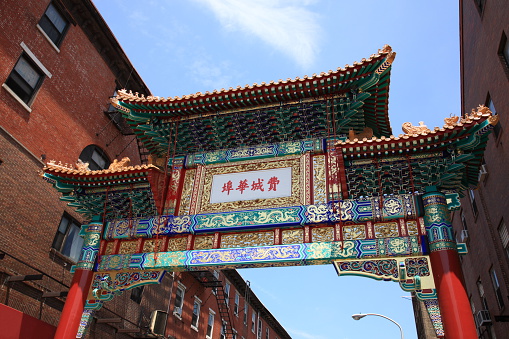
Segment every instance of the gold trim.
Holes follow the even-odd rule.
[[[180,197],[180,202],[178,214],[181,215],[189,215],[190,210],[191,200],[193,189],[193,182],[194,184],[196,169],[189,169],[185,171],[184,178],[184,183],[181,196]]]
[[[299,205],[306,200],[304,196],[303,183],[307,178],[302,174],[306,174],[305,162],[301,162],[301,155],[276,158],[273,160],[262,159],[239,162],[234,164],[228,163],[222,164],[208,165],[203,167],[203,174],[200,183],[201,190],[196,208],[196,214],[235,211],[253,209],[274,208]],[[212,186],[212,180],[214,175],[244,172],[251,171],[257,171],[291,167],[292,171],[291,196],[267,199],[259,199],[218,203],[210,204],[210,198]]]

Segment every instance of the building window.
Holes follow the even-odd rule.
[[[59,9],[55,7],[53,3],[50,3],[47,9],[39,21],[39,25],[44,32],[51,41],[58,47],[61,43],[66,32],[69,26],[69,22]]]
[[[480,279],[478,279],[477,284],[477,286],[482,305],[481,309],[488,310],[488,307],[487,302],[485,297],[485,293],[483,285]]]
[[[234,313],[238,318],[239,310],[239,306],[240,296],[237,291],[235,294],[234,305]]]
[[[191,326],[194,330],[198,331],[198,327],[200,315],[201,301],[199,298],[195,297],[195,301],[194,301],[192,318],[191,322]]]
[[[485,7],[486,1],[487,0],[474,0],[475,3],[478,10],[481,15],[482,15],[483,12]]]
[[[226,339],[226,325],[224,321],[223,320],[221,327],[220,335],[220,339]]]
[[[210,309],[209,308],[209,313],[207,327],[206,338],[212,338],[213,333],[214,321],[215,313]]]
[[[495,292],[495,293],[499,308],[502,309],[504,308],[504,302],[500,286],[497,275],[493,267],[490,270],[490,275]]]
[[[265,339],[270,339],[269,336],[269,329],[270,328],[266,327],[266,334]]]
[[[228,305],[229,307],[229,302],[230,286],[231,288],[230,283],[226,282],[225,285],[225,298],[226,302]]]
[[[486,106],[489,108],[493,115],[497,115],[497,111],[493,101],[489,93],[488,94],[486,102]],[[502,130],[500,122],[493,127],[493,132],[496,140],[498,140],[499,135],[501,134]]]
[[[248,313],[248,303],[246,302],[245,301],[244,308],[243,322],[246,326],[247,325]]]
[[[186,287],[179,282],[177,287],[175,301],[173,314],[181,318],[185,292]]]
[[[219,281],[219,271],[215,270],[213,270],[213,274],[216,280]],[[217,287],[212,287],[212,292],[215,296],[217,293]]]
[[[6,81],[5,83],[14,94],[24,103],[29,106],[32,102],[34,97],[44,78],[44,73],[27,54],[23,53],[20,57]]]
[[[499,47],[499,51],[498,53],[503,63],[506,70],[509,70],[509,43],[506,35],[505,32],[502,32],[502,35]]]
[[[141,286],[134,288],[131,290],[131,294],[130,299],[139,304],[141,303],[144,286]]]
[[[257,338],[260,339],[262,338],[262,320],[259,316],[258,314],[258,325]]]
[[[505,220],[502,220],[498,228],[499,235],[503,246],[505,250],[508,257],[509,257],[509,233],[504,221]]]
[[[476,216],[477,218],[478,210],[477,205],[475,199],[475,195],[473,190],[467,190],[469,191],[469,195],[473,212],[475,218]]]
[[[252,316],[251,327],[252,333],[256,333],[255,332],[256,316],[254,311],[252,312]]]
[[[65,212],[61,219],[57,232],[53,241],[52,247],[59,252],[65,256],[71,259],[75,262],[78,262],[81,250],[83,246],[84,241],[82,237],[80,237],[79,233],[81,229],[81,225],[76,220],[66,213]]]
[[[99,170],[106,169],[110,166],[110,161],[108,157],[104,151],[99,147],[95,145],[89,145],[80,153],[79,159],[84,163],[88,163],[88,168],[91,170]]]
[[[464,212],[462,210],[461,215],[461,221],[463,230],[468,230],[468,224],[467,224]]]

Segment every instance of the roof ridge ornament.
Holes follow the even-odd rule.
[[[414,126],[411,122],[406,122],[402,124],[402,129],[405,134],[414,135],[418,135],[424,132],[429,134],[430,130],[426,125],[425,125],[423,121],[420,121],[418,126]]]
[[[116,159],[109,165],[108,170],[113,171],[119,171],[129,167],[130,165],[130,159],[129,157],[125,157],[120,160],[120,161]]]

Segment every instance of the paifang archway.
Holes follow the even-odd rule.
[[[444,127],[432,129],[407,123],[403,125],[404,135],[392,136],[388,116],[388,92],[391,67],[395,54],[388,45],[369,58],[337,70],[307,77],[173,98],[145,97],[122,91],[112,101],[151,154],[150,165],[131,166],[126,159],[113,163],[108,170],[97,171],[49,162],[43,176],[63,194],[63,199],[92,221],[81,229],[85,242],[55,338],[81,337],[93,310],[123,291],[145,284],[159,283],[165,271],[201,271],[210,269],[302,265],[333,264],[339,275],[354,274],[398,282],[405,291],[415,291],[417,297],[424,300],[438,336],[450,338],[478,338],[463,283],[458,254],[465,253],[466,247],[454,239],[448,211],[459,207],[459,194],[468,187],[474,187],[489,133],[498,120],[485,106],[461,117],[446,118]]]

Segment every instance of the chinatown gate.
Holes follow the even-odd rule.
[[[369,58],[328,73],[172,98],[144,97],[121,90],[112,102],[151,154],[148,165],[130,165],[127,158],[116,161],[107,170],[89,171],[86,164],[66,165],[49,162],[42,175],[63,194],[62,199],[91,221],[82,227],[84,244],[55,338],[82,337],[93,312],[119,293],[141,285],[159,283],[166,271],[205,271],[213,269],[333,264],[339,275],[357,275],[397,282],[403,290],[412,292],[424,302],[432,320],[437,336],[451,338],[478,338],[465,288],[458,255],[466,252],[466,245],[455,243],[449,213],[458,207],[460,192],[477,185],[479,169],[489,133],[498,120],[484,105],[460,117],[445,118],[445,126],[431,130],[424,125],[403,124],[403,135],[392,136],[388,115],[388,100],[391,65],[395,54],[388,45]]]

